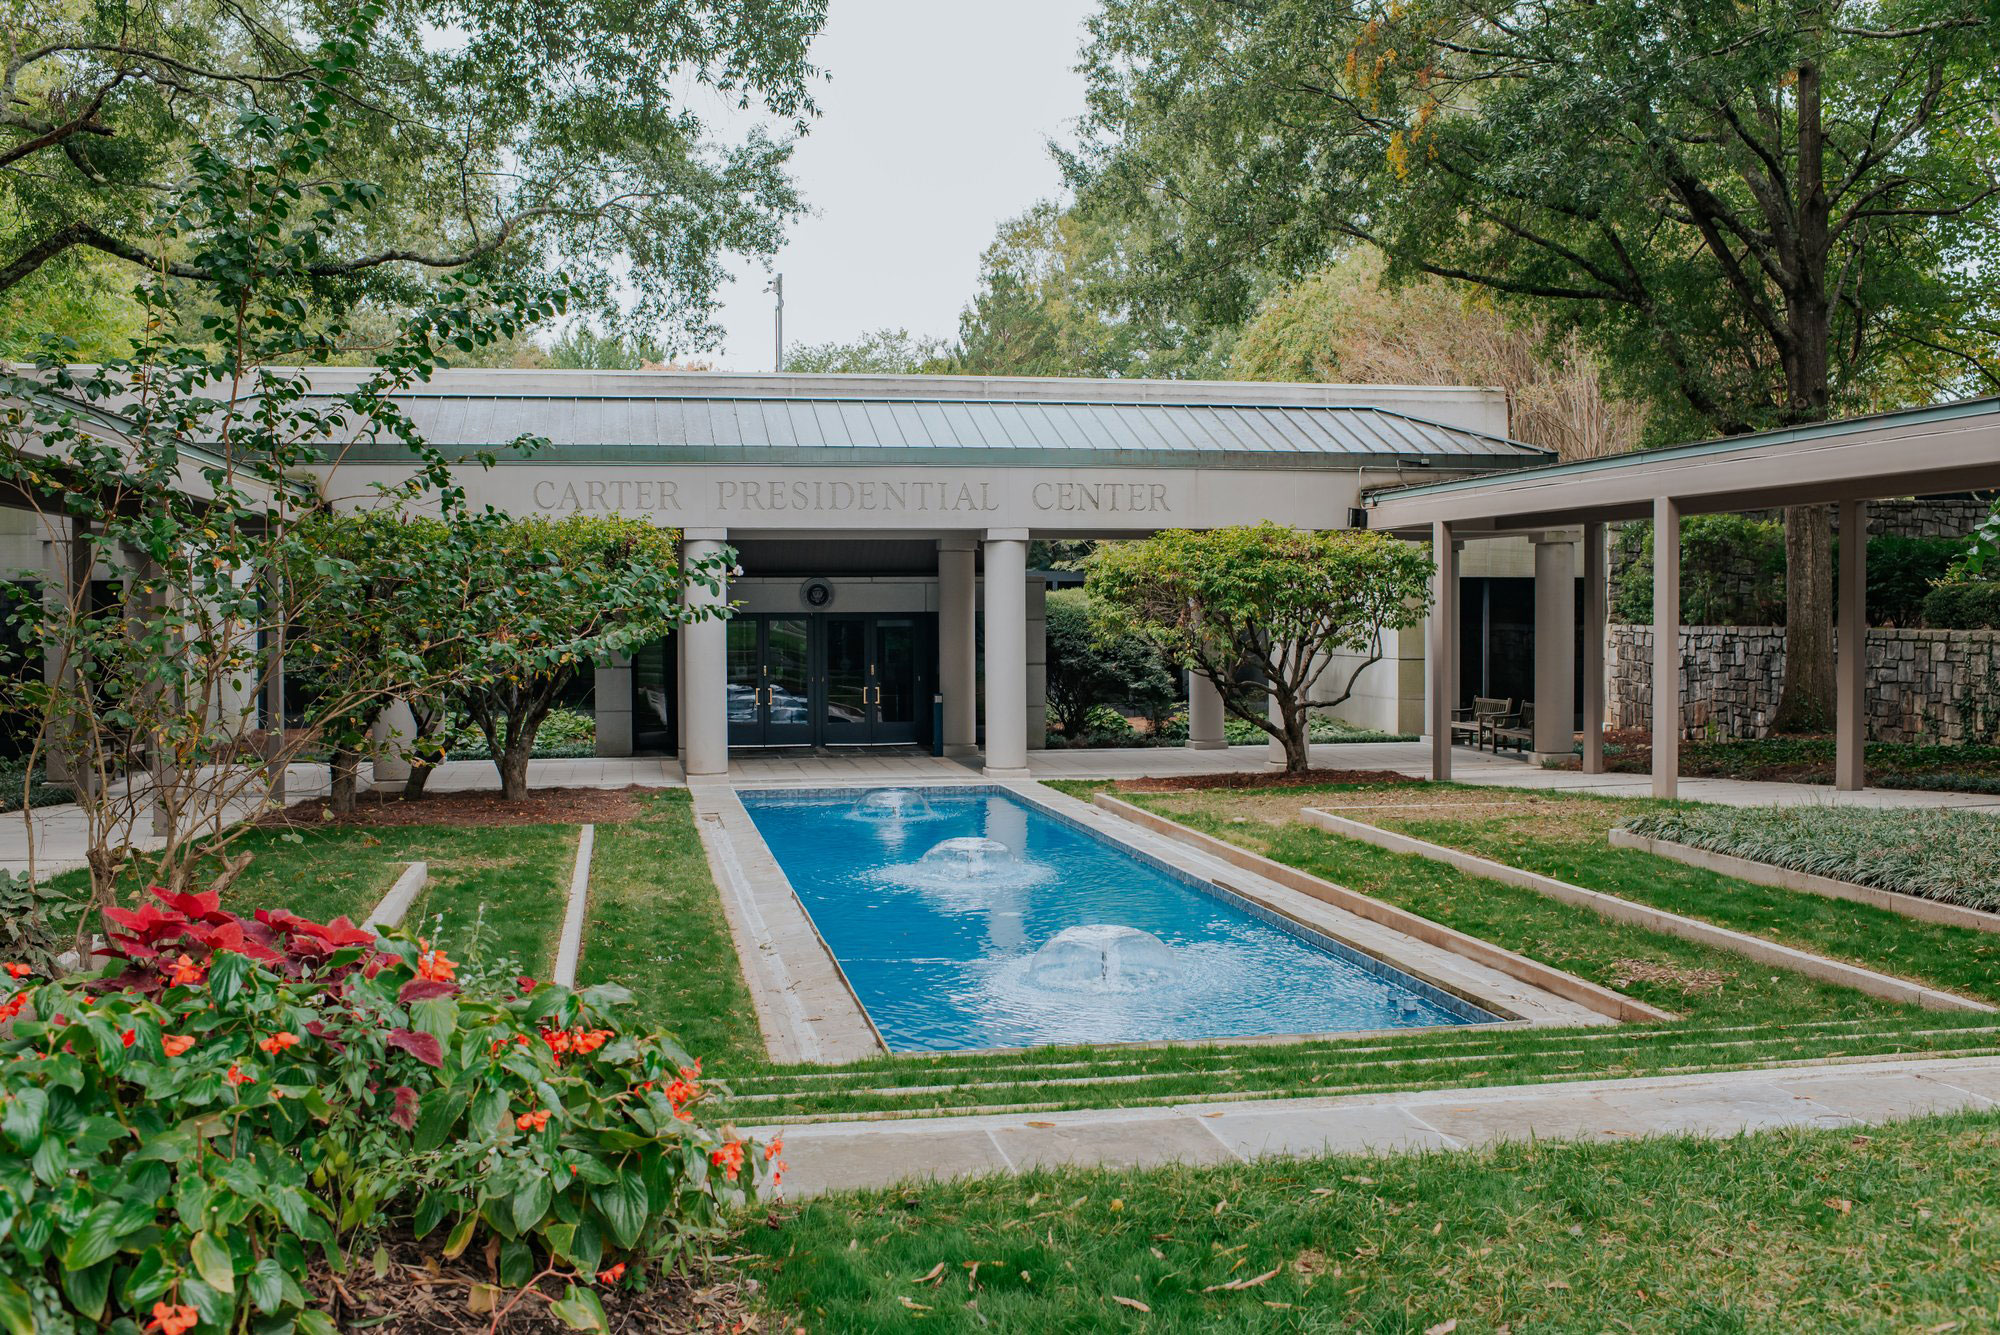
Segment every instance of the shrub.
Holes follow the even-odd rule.
[[[533,749],[534,758],[574,758],[589,757],[595,754],[595,716],[585,709],[553,709],[540,725]],[[491,750],[478,727],[468,720],[456,720],[443,736],[444,759],[463,760],[492,759]]]
[[[2000,581],[1940,584],[1923,599],[1922,618],[1929,627],[1940,629],[1985,629],[2000,628]]]
[[[1867,559],[1867,608],[1870,625],[1914,626],[1923,618],[1923,606],[1930,591],[1968,546],[1964,539],[1904,537],[1885,535],[1869,539]]]
[[[1861,809],[1812,806],[1753,808],[1698,806],[1639,816],[1625,825],[1631,832],[1805,872],[1979,909],[2000,910],[2000,823],[1980,814],[1934,810]]]
[[[1062,589],[1048,594],[1046,605],[1046,688],[1051,720],[1060,732],[1082,745],[1090,716],[1098,706],[1121,706],[1155,719],[1163,719],[1183,698],[1178,681],[1157,650],[1135,635],[1106,628],[1093,613],[1090,599],[1082,589]]]
[[[1730,514],[1688,516],[1682,527],[1682,623],[1694,625],[1781,625],[1785,619],[1785,556],[1782,523]],[[1622,624],[1644,624],[1652,621],[1652,524],[1641,522],[1625,525],[1617,531],[1611,597],[1611,617]]]
[[[122,1328],[332,1332],[335,1327],[310,1281],[316,1261],[335,1268],[386,1233],[433,1237],[443,1258],[490,1239],[502,1282],[568,1281],[551,1314],[579,1328],[605,1325],[592,1278],[622,1262],[629,1282],[721,1226],[724,1198],[753,1195],[763,1159],[741,1140],[696,1121],[698,1064],[661,1036],[625,1033],[612,1011],[623,989],[570,990],[456,966],[439,948],[267,910],[246,921],[219,909],[217,896],[155,891],[157,904],[110,911],[109,964],[97,974],[53,982],[24,976],[0,1008],[11,1023],[0,1056],[0,1325],[13,1332],[58,1331],[86,1321]]]

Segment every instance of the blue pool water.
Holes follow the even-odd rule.
[[[1097,835],[997,790],[953,788],[743,793],[745,806],[891,1051],[912,1051],[1379,1029],[1486,1022],[1497,1017],[1317,934],[1284,926],[1230,893],[1167,870]]]

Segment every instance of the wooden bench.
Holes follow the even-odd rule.
[[[1476,748],[1484,744],[1488,730],[1495,722],[1509,716],[1514,708],[1511,698],[1476,697],[1471,708],[1454,709],[1449,732],[1454,743],[1465,737]]]
[[[1513,744],[1524,752],[1532,750],[1534,745],[1534,703],[1530,701],[1522,704],[1518,712],[1494,721],[1491,730],[1493,750],[1497,754],[1504,744]]]

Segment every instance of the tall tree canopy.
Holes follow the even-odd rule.
[[[345,113],[365,122],[319,179],[372,181],[382,194],[363,227],[335,236],[307,265],[317,280],[361,286],[405,305],[411,268],[447,269],[489,257],[521,276],[564,268],[573,292],[607,310],[623,299],[636,319],[698,339],[709,332],[722,252],[771,253],[800,203],[785,172],[789,146],[756,129],[726,147],[711,142],[710,114],[735,104],[798,132],[813,113],[807,47],[824,20],[824,0],[387,0],[385,17],[336,91]],[[228,133],[245,107],[273,106],[322,74],[311,55],[354,7],[320,1],[192,0],[162,5],[128,0],[0,0],[0,299],[21,284],[68,281],[106,257],[198,280],[212,277],[204,257],[177,249],[155,219],[186,175],[190,147]]]
[[[1088,49],[1092,139],[1069,165],[1090,207],[1144,210],[1152,243],[1134,260],[1158,300],[1219,320],[1247,312],[1258,272],[1305,273],[1357,239],[1380,247],[1396,275],[1428,274],[1473,282],[1579,328],[1629,386],[1662,406],[1655,428],[1667,434],[1732,433],[2000,382],[2000,314],[1990,278],[2000,257],[2000,24],[1986,0],[1618,1],[1417,0],[1344,6],[1313,0],[1107,0]],[[1815,724],[1830,710],[1831,559],[1824,513],[1789,515],[1791,647],[1783,722]]]

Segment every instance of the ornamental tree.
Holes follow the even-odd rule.
[[[719,614],[710,606],[689,609],[683,595],[690,582],[717,591],[734,555],[713,556],[683,568],[676,533],[628,518],[573,515],[557,521],[533,518],[490,527],[470,554],[468,660],[463,673],[465,710],[484,735],[500,777],[503,800],[518,800],[527,794],[527,769],[537,730],[577,674],[602,658],[629,653],[685,622]]]
[[[107,904],[136,838],[149,829],[161,842],[138,860],[149,879],[179,890],[243,834],[242,817],[281,797],[286,764],[381,689],[373,680],[321,692],[295,728],[270,711],[286,633],[353,613],[350,573],[301,549],[300,524],[328,508],[305,468],[334,462],[357,441],[396,443],[409,452],[410,480],[373,500],[389,510],[419,497],[448,513],[463,510],[463,495],[445,458],[424,441],[394,399],[453,354],[472,353],[557,314],[563,297],[475,267],[427,283],[411,276],[410,314],[374,352],[372,368],[347,390],[316,392],[310,369],[334,356],[355,314],[356,292],[317,272],[318,258],[368,226],[380,187],[336,174],[337,151],[358,133],[358,114],[340,92],[381,16],[364,5],[311,57],[311,73],[240,102],[233,129],[189,149],[186,184],[154,224],[159,254],[188,257],[201,278],[158,267],[134,295],[147,319],[130,355],[87,368],[67,365],[76,349],[52,333],[37,367],[0,373],[0,484],[27,505],[64,558],[55,570],[4,573],[36,581],[38,597],[12,600],[0,616],[47,672],[10,685],[0,705],[49,762],[77,791],[95,896]]]
[[[1168,530],[1145,540],[1103,544],[1087,563],[1086,589],[1109,626],[1136,634],[1154,644],[1166,658],[1216,686],[1228,713],[1255,725],[1283,743],[1288,772],[1308,769],[1309,703],[1329,708],[1349,699],[1361,674],[1384,656],[1384,634],[1420,624],[1429,609],[1432,562],[1422,549],[1365,529],[1310,533],[1267,521],[1254,526],[1202,531]],[[1335,652],[1355,659],[1337,695],[1309,702]]]
[[[434,701],[461,684],[469,659],[465,644],[472,628],[467,609],[473,550],[488,526],[462,517],[409,516],[392,510],[313,515],[295,529],[286,579],[290,587],[322,586],[308,624],[293,628],[284,655],[285,670],[315,723],[331,765],[330,809],[343,816],[354,811],[359,763],[375,723],[395,700]]]

